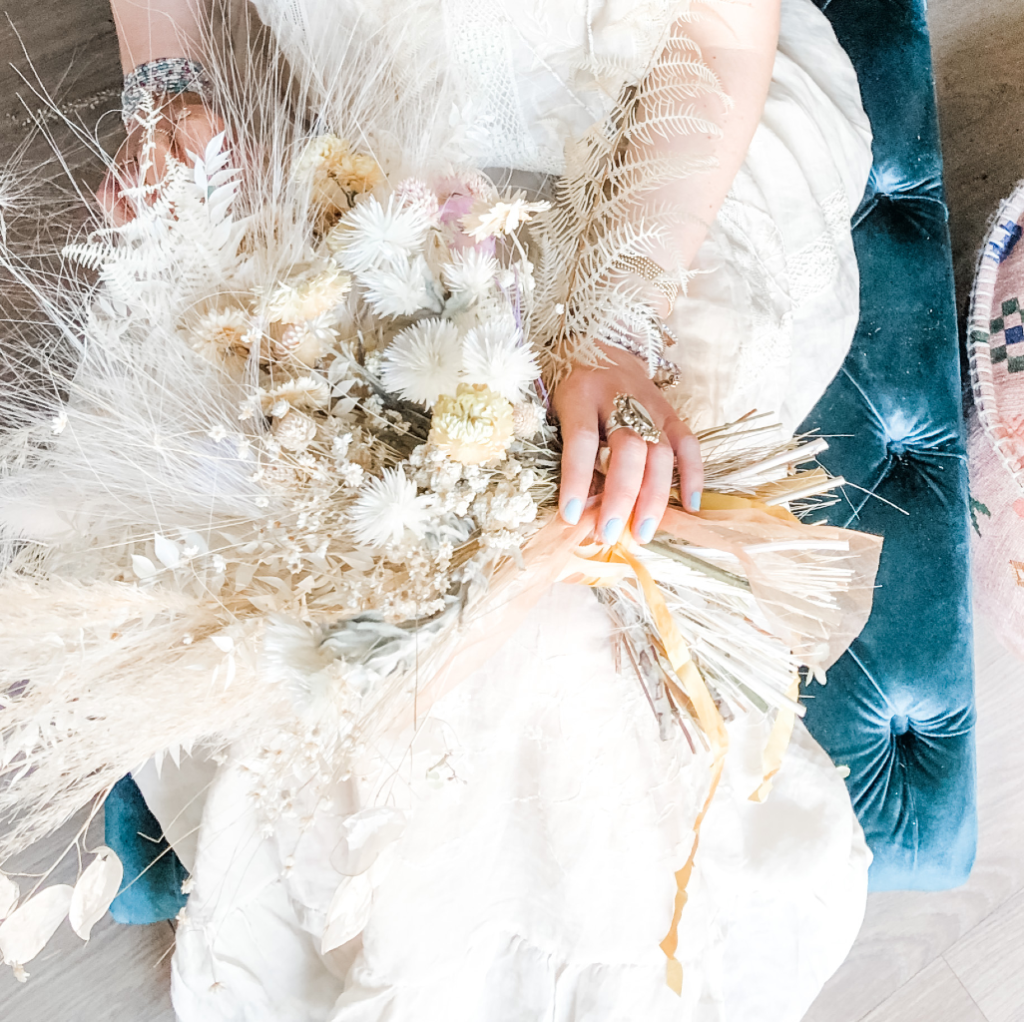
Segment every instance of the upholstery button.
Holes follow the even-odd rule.
[[[894,440],[889,442],[888,447],[888,452],[893,456],[898,457],[905,453],[906,448],[903,442]]]
[[[895,714],[891,719],[890,724],[892,733],[896,735],[904,735],[910,728],[910,722],[908,716],[901,714]]]

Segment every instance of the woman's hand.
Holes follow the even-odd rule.
[[[682,501],[689,510],[698,510],[704,481],[699,443],[647,375],[645,365],[636,356],[616,348],[605,347],[607,363],[598,367],[577,366],[552,394],[553,406],[560,420],[563,441],[562,472],[559,506],[563,519],[572,525],[579,520],[590,492],[604,424],[613,411],[616,394],[630,394],[647,409],[662,434],[660,443],[649,444],[630,428],[616,429],[608,440],[610,461],[604,485],[598,522],[599,539],[610,544],[618,539],[632,516],[632,536],[642,544],[651,541],[668,504],[674,467],[678,466]]]
[[[140,158],[145,140],[143,127],[136,122],[115,157],[114,166],[109,169],[96,193],[100,205],[119,227],[134,218],[134,208],[124,194],[124,190],[142,185],[151,186],[163,178],[169,156],[187,165],[192,163],[190,154],[202,155],[210,141],[225,128],[223,122],[194,92],[163,99],[160,106],[161,118],[156,133],[152,165],[147,168],[144,180],[140,180],[141,169]]]

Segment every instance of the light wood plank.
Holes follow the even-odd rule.
[[[95,926],[88,944],[82,941],[65,921],[40,955],[25,967],[30,979],[19,985],[9,968],[0,965],[0,1018],[5,1022],[175,1022],[169,996],[170,954],[173,944],[173,930],[169,922],[145,926],[122,926],[107,915]],[[51,868],[78,831],[85,817],[81,814],[60,830],[4,867],[13,874],[26,874],[17,877],[24,891],[30,890],[33,877]],[[77,856],[71,855],[56,868],[48,882],[73,883],[77,875]],[[85,847],[94,848],[103,841],[102,819],[97,819],[90,830]]]
[[[905,984],[1024,887],[1024,817],[1018,780],[1024,775],[1024,742],[1020,741],[1020,721],[1024,719],[1024,664],[999,645],[986,621],[976,620],[975,653],[977,677],[978,724],[979,854],[968,884],[949,892],[887,892],[870,896],[864,926],[848,958],[812,1005],[803,1022],[856,1022]]]
[[[938,959],[921,972],[909,983],[864,1018],[863,1022],[951,1022],[988,1022],[985,1016],[966,991],[950,968],[942,959]]]
[[[947,192],[957,292],[963,314],[985,228],[997,206],[1024,172],[1024,165],[1019,157],[1022,138],[1019,113],[1024,109],[1024,80],[1009,53],[1007,41],[1019,39],[1024,31],[1024,6],[1011,0],[931,0],[928,13],[934,59]]]
[[[1022,1022],[1024,1018],[1024,892],[1020,892],[945,952],[944,959],[990,1022]]]

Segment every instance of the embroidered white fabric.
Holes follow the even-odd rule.
[[[559,586],[485,667],[439,703],[406,755],[396,757],[388,804],[360,803],[358,776],[334,785],[319,806],[296,805],[298,816],[264,832],[241,748],[215,774],[195,849],[194,889],[178,931],[173,970],[174,1005],[182,1022],[513,1022],[523,1018],[578,1022],[641,1018],[651,1022],[797,1021],[853,942],[863,912],[869,856],[842,782],[823,752],[799,724],[772,796],[761,806],[746,799],[760,775],[765,723],[754,715],[731,726],[727,775],[707,819],[681,929],[682,1000],[667,991],[659,943],[671,917],[674,872],[685,860],[708,766],[678,735],[663,742],[636,682],[615,669],[607,618],[589,592]],[[870,171],[870,134],[852,69],[825,19],[809,0],[783,0],[783,23],[774,77],[762,123],[669,324],[679,341],[669,355],[685,369],[676,399],[695,426],[722,423],[757,407],[778,413],[791,432],[827,386],[847,352],[857,320],[859,284],[848,221]],[[393,9],[437,36],[463,87],[458,113],[480,165],[552,172],[560,168],[561,140],[602,116],[609,94],[585,87],[609,61],[633,67],[673,0],[405,0]],[[267,23],[328,38],[319,20],[366,9],[379,25],[390,0],[256,0]],[[195,785],[165,769],[163,779],[142,778],[167,822],[196,798]],[[346,941],[325,954],[321,943],[333,905]]]

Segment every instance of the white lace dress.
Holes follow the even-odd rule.
[[[190,899],[179,925],[172,975],[175,1010],[185,1022],[627,1022],[796,1022],[846,954],[861,924],[870,856],[837,769],[799,724],[772,794],[763,805],[747,800],[759,782],[767,722],[752,716],[729,725],[731,746],[723,783],[706,821],[680,929],[683,996],[668,989],[660,943],[670,925],[676,872],[686,860],[707,781],[708,759],[676,733],[664,740],[636,679],[616,669],[605,612],[583,587],[558,585],[487,665],[438,703],[418,732],[378,752],[375,769],[336,785],[314,806],[297,799],[292,815],[267,827],[257,809],[258,759],[239,749],[222,765],[188,760],[181,769],[137,778],[192,874]],[[826,21],[808,0],[784,0],[782,33],[769,100],[749,156],[697,261],[701,273],[674,315],[686,375],[684,408],[698,424],[724,421],[755,407],[777,411],[791,429],[813,405],[845,357],[857,319],[858,278],[848,224],[870,168],[870,138],[854,74]],[[453,115],[476,129],[479,164],[557,173],[563,138],[600,116],[600,98],[574,90],[574,69],[587,51],[636,60],[652,8],[632,0],[433,0],[437,30],[465,84],[466,101]],[[282,34],[314,31],[338,0],[309,0],[301,7],[264,0],[260,14]]]

